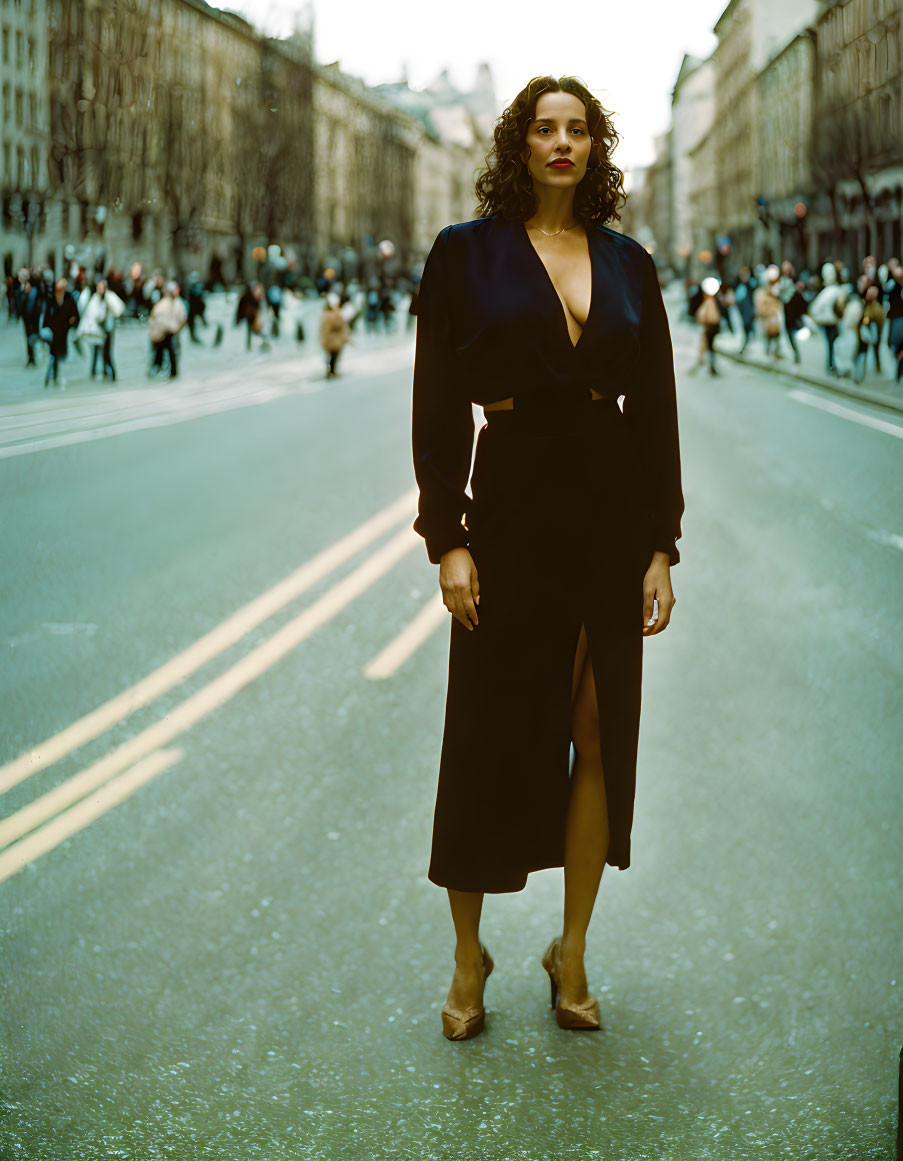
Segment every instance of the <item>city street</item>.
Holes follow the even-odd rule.
[[[899,852],[901,807],[901,415],[728,359],[691,375],[699,332],[674,318],[686,511],[671,626],[644,644],[643,716],[631,869],[606,869],[586,951],[590,988],[599,996],[604,1032],[582,1037],[556,1027],[540,955],[560,928],[561,870],[536,873],[523,893],[487,897],[481,933],[494,959],[484,1034],[467,1044],[443,1040],[439,1013],[453,973],[453,936],[445,893],[425,879],[445,702],[449,621],[414,521],[416,497],[410,451],[412,332],[356,337],[327,381],[312,312],[301,349],[288,325],[270,353],[247,353],[236,330],[219,352],[190,350],[180,380],[147,381],[144,337],[119,335],[122,382],[114,389],[79,379],[63,394],[20,383],[19,354],[0,399],[0,465],[4,545],[0,853],[0,1157],[3,1161],[395,1159],[450,1161],[746,1161],[886,1161],[893,1155],[903,1014],[903,874]],[[0,346],[22,337],[0,323]]]

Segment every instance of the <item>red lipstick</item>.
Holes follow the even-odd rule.
[[[549,167],[560,168],[564,168],[573,167],[574,163],[570,160],[566,158],[560,158],[548,163]]]

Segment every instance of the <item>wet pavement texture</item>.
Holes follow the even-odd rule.
[[[673,581],[678,600],[668,632],[647,641],[633,866],[605,872],[586,952],[590,986],[600,999],[604,1032],[583,1035],[557,1029],[539,957],[560,926],[561,870],[533,874],[524,893],[487,897],[481,933],[497,964],[486,990],[486,1032],[465,1044],[442,1039],[439,1014],[454,966],[446,895],[425,879],[444,704],[448,630],[443,624],[390,679],[368,681],[362,670],[434,595],[438,572],[416,548],[278,663],[177,739],[183,758],[73,837],[0,883],[0,1158],[18,1161],[331,1158],[506,1159],[887,1159],[893,1157],[898,1057],[903,1036],[899,602],[903,517],[897,492],[900,441],[890,433],[800,403],[780,376],[724,362],[720,378],[682,374],[695,356],[695,334],[676,326],[687,517]],[[7,499],[2,763],[9,762],[143,677],[409,489],[410,371],[349,373],[328,390],[0,462],[0,484]],[[367,547],[179,686],[2,796],[7,815],[167,715],[361,564],[379,545]]]

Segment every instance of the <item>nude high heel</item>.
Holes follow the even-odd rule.
[[[551,991],[551,1007],[556,1010],[556,1017],[559,1028],[574,1030],[601,1030],[598,1001],[591,995],[585,1004],[575,1008],[563,1006],[557,998],[560,988],[558,968],[558,955],[560,938],[556,938],[550,945],[543,957],[542,964],[549,976]]]
[[[475,1037],[483,1031],[485,1023],[485,1009],[482,1003],[462,1011],[451,1008],[447,1002],[441,1010],[443,1034],[448,1040],[465,1040]],[[484,978],[484,983],[493,970],[494,963],[485,946],[481,944]]]

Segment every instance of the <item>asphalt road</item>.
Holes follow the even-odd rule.
[[[3,500],[3,627],[0,862],[0,1157],[5,1161],[358,1159],[804,1159],[862,1161],[893,1156],[898,1056],[903,1039],[900,572],[903,559],[899,417],[725,361],[719,378],[689,373],[697,338],[676,327],[686,510],[672,626],[647,644],[633,867],[606,871],[588,946],[589,985],[600,996],[605,1032],[583,1037],[556,1028],[539,956],[560,925],[561,871],[537,873],[523,893],[486,898],[483,935],[495,959],[485,1034],[462,1045],[444,1041],[438,1019],[453,967],[447,900],[425,877],[445,691],[449,616],[436,606],[437,572],[411,531],[410,341],[373,340],[348,353],[339,381],[290,355],[241,358],[204,383],[126,384],[113,404],[88,391],[0,408],[0,488]]]

